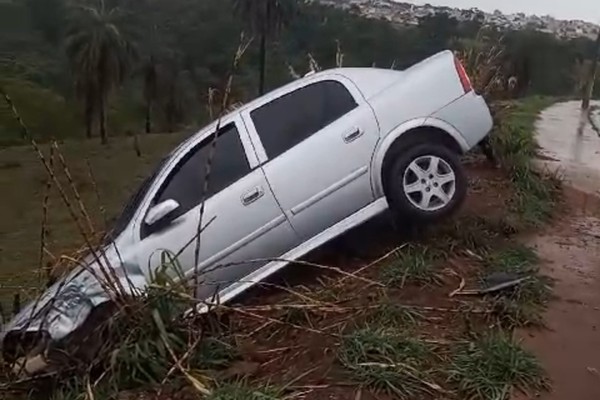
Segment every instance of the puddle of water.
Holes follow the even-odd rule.
[[[585,118],[581,134],[578,133],[582,120],[582,115],[579,101],[557,103],[541,113],[540,118],[536,124],[537,140],[545,155],[556,161],[552,162],[554,169],[559,168],[564,171],[565,178],[576,187],[590,193],[600,193],[600,138]],[[600,123],[600,110],[595,110],[594,118]]]

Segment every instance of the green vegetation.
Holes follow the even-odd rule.
[[[544,175],[535,170],[533,164],[533,159],[536,155],[537,147],[533,134],[535,121],[539,112],[556,100],[540,97],[534,97],[508,104],[506,109],[499,111],[497,118],[495,131],[492,137],[492,145],[503,166],[510,175],[515,191],[511,204],[512,212],[516,213],[524,226],[538,226],[550,217],[558,196],[560,185],[556,177]]]
[[[421,314],[415,310],[401,305],[393,304],[389,300],[381,304],[372,312],[368,315],[367,322],[372,325],[390,328],[397,328],[405,330],[412,327],[417,324],[419,320],[423,318]]]
[[[207,397],[207,400],[279,400],[281,397],[281,393],[277,390],[271,387],[261,388],[255,388],[240,382],[230,383],[219,386],[212,394]]]
[[[456,354],[449,371],[449,377],[451,381],[457,383],[465,398],[487,400],[506,400],[511,398],[513,388],[526,393],[547,389],[547,382],[542,368],[534,356],[524,350],[512,339],[501,333],[493,333],[479,338],[474,342],[463,345]]]
[[[398,251],[392,261],[381,268],[381,279],[388,285],[403,288],[407,282],[427,285],[439,283],[440,278],[435,269],[435,257],[432,253],[432,250],[426,247],[417,245],[411,245]]]
[[[280,35],[282,29],[290,23],[293,15],[297,6],[295,1],[291,0],[234,0],[234,6],[237,12],[248,24],[251,31],[259,37],[260,42],[259,91],[259,95],[264,94],[265,90],[267,51],[268,39],[274,39]]]
[[[386,392],[400,399],[412,399],[420,393],[430,391],[432,385],[427,384],[430,378],[427,369],[427,362],[431,356],[431,351],[426,344],[416,339],[405,336],[398,332],[386,331],[376,328],[368,327],[364,329],[354,332],[344,338],[338,356],[341,363],[352,375],[359,382],[374,389]]]
[[[519,274],[526,273],[535,272],[537,263],[540,261],[534,249],[518,243],[515,243],[507,247],[500,249],[487,255],[486,263],[489,270],[496,272],[511,272]]]
[[[551,289],[552,283],[547,277],[540,275],[538,264],[539,260],[534,250],[520,244],[512,244],[489,254],[486,259],[486,276],[492,273],[509,274],[519,277],[527,278],[527,280],[519,285],[513,290],[494,296],[490,299],[496,314],[504,324],[523,326],[532,324],[543,325],[542,315],[551,296]]]
[[[109,9],[103,1],[96,7],[90,5],[74,6],[69,20],[64,43],[67,56],[71,65],[76,93],[84,104],[84,115],[87,138],[92,137],[92,128],[96,119],[98,122],[100,134],[103,145],[108,141],[106,124],[108,100],[111,93],[122,84],[130,72],[133,55],[133,49],[131,44],[120,29],[120,25],[126,26],[120,19],[120,10],[117,6]]]
[[[20,287],[37,287],[40,250],[40,234],[42,223],[42,205],[46,190],[47,174],[38,158],[30,147],[13,147],[0,150],[0,187],[11,189],[5,191],[0,209],[0,282],[0,299],[7,299]],[[120,211],[128,198],[164,156],[170,152],[186,135],[148,135],[141,139],[142,157],[136,157],[132,139],[123,138],[107,147],[91,141],[67,141],[60,146],[77,189],[91,217],[96,233],[101,233],[105,228],[105,216],[109,223]],[[52,255],[46,254],[42,267],[46,267],[46,262],[53,263],[52,256],[57,258],[64,254],[70,254],[79,249],[84,242],[69,214],[55,187],[51,189],[49,200],[49,210],[45,227],[47,249]],[[70,188],[57,159],[54,165],[64,187]],[[50,153],[49,146],[42,146],[47,158]],[[96,183],[90,179],[88,160]]]
[[[167,1],[131,0],[16,0],[0,3],[0,77],[15,83],[6,88],[30,123],[34,136],[40,139],[84,136],[97,130],[112,135],[146,131],[160,132],[175,131],[205,123],[209,117],[206,108],[210,88],[221,89],[242,31],[246,29],[246,39],[255,36],[234,80],[232,100],[244,102],[254,98],[259,89],[269,90],[307,72],[310,59],[314,59],[324,68],[343,63],[348,66],[371,66],[403,68],[442,49],[451,48],[465,53],[476,84],[486,86],[492,76],[504,81],[509,76],[516,76],[518,85],[509,95],[573,95],[581,91],[582,70],[593,50],[593,42],[587,39],[559,40],[548,34],[528,30],[504,32],[487,29],[482,31],[480,22],[461,23],[442,15],[423,19],[418,26],[396,27],[385,21],[363,18],[355,14],[309,2],[289,0],[248,1],[242,0]],[[19,132],[0,101],[0,143],[5,145],[20,141]],[[54,99],[43,112],[38,112],[39,96],[18,94],[21,85]],[[482,64],[481,53],[493,61]]]

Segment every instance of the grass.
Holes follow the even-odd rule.
[[[512,339],[502,333],[492,333],[479,338],[474,342],[461,346],[454,356],[449,372],[450,381],[456,383],[464,399],[495,400],[503,400],[511,398],[513,388],[528,394],[546,389],[548,385],[544,370],[534,356],[523,349]]]
[[[540,111],[551,105],[555,100],[551,98],[539,97],[532,97],[527,99],[510,103],[496,112],[496,128],[491,137],[492,147],[502,166],[509,173],[515,193],[511,202],[511,212],[517,215],[524,226],[539,226],[547,220],[551,215],[558,198],[560,183],[556,177],[542,174],[534,169],[533,160],[537,152],[537,144],[533,134],[535,122]]]
[[[93,391],[99,395],[106,393],[113,395],[122,391],[161,386],[166,381],[171,388],[187,385],[193,388],[197,394],[207,395],[215,377],[240,356],[232,336],[218,329],[212,316],[182,318],[183,312],[193,306],[194,302],[187,294],[186,288],[174,283],[165,268],[164,272],[157,272],[154,283],[143,298],[133,298],[118,306],[102,305],[95,310],[106,309],[105,317],[89,318],[98,322],[89,322],[84,329],[76,331],[65,340],[51,344],[45,354],[49,363],[61,366],[61,371],[47,380],[33,380],[27,390],[44,394],[44,386],[52,382],[53,392],[60,399],[78,398],[89,390],[89,382],[94,382]]]
[[[0,149],[0,161],[11,168],[0,168],[0,187],[10,189],[4,191],[0,213],[0,298],[6,301],[20,287],[37,287],[37,271],[39,263],[40,231],[42,216],[42,207],[47,175],[37,156],[29,146]],[[100,199],[109,219],[118,215],[128,197],[136,188],[140,181],[148,175],[160,159],[169,153],[184,137],[180,134],[167,135],[151,135],[140,137],[143,157],[137,157],[129,139],[115,139],[107,148],[94,141],[67,141],[60,146],[76,185],[98,231],[102,231],[104,223],[93,185],[90,180],[86,157],[90,163],[96,179]],[[56,256],[72,252],[80,247],[83,241],[69,215],[57,192],[53,188],[50,198],[48,221],[46,228],[48,249]],[[47,157],[50,148],[44,144],[43,148]]]
[[[384,283],[393,287],[403,288],[407,282],[423,285],[428,285],[437,284],[441,281],[440,277],[435,268],[436,256],[432,250],[424,246],[416,245],[411,245],[397,252],[392,261],[385,265],[381,269],[381,278]]]
[[[273,387],[265,386],[267,387],[253,387],[243,382],[236,382],[232,383],[226,383],[219,386],[208,396],[207,395],[206,400],[278,400],[282,398],[281,391]]]
[[[520,243],[511,243],[511,244],[495,251],[488,253],[486,257],[485,262],[487,269],[496,272],[502,272],[522,274],[533,273],[537,272],[537,266],[539,262],[539,258],[534,249]]]
[[[504,226],[499,225],[501,222],[496,223],[483,216],[468,214],[447,223],[439,227],[434,233],[430,246],[437,248],[443,251],[451,252],[458,249],[468,249],[472,250],[479,249],[486,249],[493,245],[493,244],[505,230]]]
[[[374,390],[388,393],[400,399],[411,399],[424,392],[429,392],[435,385],[428,382],[430,378],[427,368],[427,361],[431,359],[432,355],[431,349],[424,343],[416,339],[400,334],[396,331],[388,331],[373,327],[369,327],[356,331],[344,338],[338,354],[339,361],[357,382]]]
[[[543,313],[551,296],[551,289],[552,283],[549,278],[540,275],[538,266],[539,260],[537,253],[531,248],[518,243],[513,243],[505,247],[487,254],[485,261],[486,269],[485,274],[508,274],[518,277],[527,277],[529,279],[512,290],[506,291],[490,298],[495,314],[502,322],[511,326],[543,325]]]
[[[384,302],[378,306],[375,310],[368,315],[367,319],[367,323],[373,325],[381,327],[406,329],[414,327],[423,317],[423,315],[413,309],[401,305],[393,304],[389,302]]]

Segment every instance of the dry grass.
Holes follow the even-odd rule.
[[[509,77],[504,67],[505,48],[502,39],[498,41],[490,38],[487,35],[485,29],[482,29],[474,40],[470,42],[463,50],[458,53],[458,57],[462,61],[474,87],[478,93],[482,95],[489,101],[510,97]]]

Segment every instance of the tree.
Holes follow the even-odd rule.
[[[65,48],[74,76],[76,91],[85,104],[86,133],[91,136],[94,116],[99,122],[100,134],[102,143],[107,144],[107,106],[109,97],[112,91],[120,85],[128,75],[131,68],[134,52],[133,46],[120,29],[118,22],[121,15],[118,8],[107,9],[103,0],[99,0],[97,7],[87,4],[74,8],[70,16],[66,36]]]
[[[147,60],[143,68],[144,89],[145,109],[145,133],[151,133],[152,127],[152,118],[153,106],[158,94],[158,65],[155,57],[151,55]]]
[[[234,6],[237,13],[248,23],[254,34],[260,36],[260,67],[259,94],[264,94],[265,86],[267,47],[268,40],[274,36],[278,35],[285,26],[289,23],[292,18],[296,8],[293,0],[235,0]]]
[[[30,14],[34,27],[41,32],[45,39],[54,45],[57,45],[60,41],[63,33],[65,18],[64,18],[66,7],[64,0],[26,0],[26,4]]]

